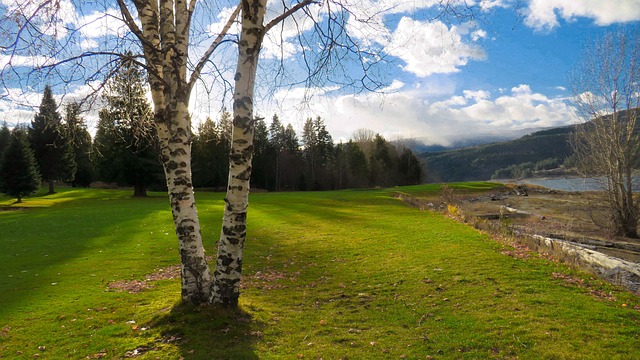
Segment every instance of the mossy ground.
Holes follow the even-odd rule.
[[[238,311],[180,306],[180,279],[152,281],[153,288],[134,293],[111,290],[108,284],[124,280],[144,280],[146,274],[158,273],[180,262],[166,195],[157,193],[146,199],[132,198],[127,190],[62,189],[58,194],[25,198],[24,209],[0,213],[0,357],[15,359],[112,358],[135,357],[143,359],[332,359],[427,358],[446,359],[509,358],[540,359],[631,359],[640,357],[640,301],[630,294],[551,261],[534,256],[522,258],[512,256],[508,246],[442,215],[408,207],[392,195],[399,189],[382,190],[293,193],[259,193],[251,195],[248,238],[245,248],[244,287]],[[223,207],[222,194],[197,192],[198,208],[209,254],[214,254],[214,241],[219,233]],[[401,188],[406,193],[423,194],[438,191],[438,185]],[[476,190],[493,185],[473,183],[457,185]],[[11,200],[0,197],[0,207],[11,207]]]

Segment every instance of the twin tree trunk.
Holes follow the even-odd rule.
[[[196,67],[191,80],[187,81],[186,66],[188,57],[189,25],[196,2],[139,0],[134,2],[140,21],[140,28],[123,0],[117,0],[125,22],[140,40],[150,72],[149,79],[161,152],[175,228],[178,239],[181,261],[182,301],[196,304],[214,303],[234,307],[238,304],[240,279],[242,267],[242,252],[246,235],[246,223],[254,130],[253,103],[254,84],[259,54],[265,30],[263,24],[267,0],[241,0],[242,20],[242,30],[239,43],[237,71],[235,76],[233,133],[229,177],[222,230],[218,250],[216,268],[213,280],[205,256],[201,232],[195,202],[191,174],[191,123],[188,111],[189,94],[194,80],[215,47],[216,42],[210,47],[207,54]],[[305,0],[284,13],[275,23],[313,1]],[[239,6],[228,21],[223,34],[229,29],[237,15]]]
[[[254,122],[253,113],[253,99],[255,78],[260,50],[265,30],[263,24],[266,5],[266,0],[245,1],[242,4],[242,31],[238,45],[238,60],[235,80],[233,110],[233,125],[232,146],[230,154],[228,186],[225,201],[224,215],[220,240],[218,246],[218,254],[213,285],[211,302],[233,307],[237,306],[240,293],[240,282],[242,267],[243,249],[246,236],[247,213],[253,148]]]

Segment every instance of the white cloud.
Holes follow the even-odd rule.
[[[84,39],[86,40],[82,40],[79,45],[81,49],[85,50],[97,48],[99,46],[98,42],[92,39]]]
[[[64,0],[44,2],[40,1],[0,0],[0,2],[7,7],[6,14],[10,17],[14,16],[18,19],[23,17],[28,19],[43,34],[59,39],[66,37],[68,33],[67,24],[71,24],[76,17],[76,13],[75,8],[71,0]]]
[[[8,55],[0,54],[0,67],[4,67],[10,65],[15,68],[16,67],[40,67],[54,62],[53,58],[46,56],[32,56],[12,55]]]
[[[480,47],[472,44],[465,43],[463,37],[469,35],[469,26],[454,26],[450,28],[445,24],[439,21],[425,22],[414,20],[408,17],[403,17],[400,21],[397,28],[393,34],[390,42],[385,48],[386,52],[403,60],[406,64],[403,69],[420,77],[425,77],[437,73],[453,73],[459,71],[459,67],[467,64],[469,60],[480,60],[485,58],[485,53]]]
[[[510,6],[510,0],[481,0],[479,4],[481,9],[484,11],[487,11],[498,7],[502,8],[506,8]]]
[[[220,11],[217,16],[217,21],[213,23],[208,26],[207,31],[212,35],[217,36],[223,29],[226,24],[233,13],[235,9],[234,7],[228,7],[230,8],[225,8]],[[240,26],[239,22],[235,22],[231,27],[227,33],[230,34],[240,34]]]
[[[87,39],[94,39],[110,35],[114,36],[123,37],[129,30],[121,19],[121,14],[119,10],[113,9],[109,9],[105,11],[96,11],[90,14],[77,18],[76,25],[82,35]]]
[[[479,40],[487,37],[487,32],[481,29],[474,31],[471,34],[471,38],[473,41],[477,41]]]
[[[578,17],[586,17],[594,20],[597,25],[603,26],[617,23],[621,23],[640,20],[640,0],[621,0],[613,1],[591,0],[530,0],[529,6],[524,11],[526,25],[540,31],[547,31],[559,26],[559,18],[569,21],[571,21]]]
[[[38,110],[41,103],[43,94],[42,90],[13,88],[7,88],[0,95],[0,124],[4,121],[15,125],[20,124],[28,125],[35,115]],[[73,87],[67,90],[65,94],[54,94],[54,98],[58,107],[58,111],[64,118],[65,114],[65,106],[72,102],[83,103],[90,95],[94,95],[100,84],[100,80],[87,84]],[[102,105],[99,97],[89,110],[86,105],[82,109],[86,111],[81,115],[84,118],[89,130],[93,133],[98,120],[98,113]]]
[[[552,98],[540,93],[533,92],[530,86],[524,84],[516,86],[497,97],[492,97],[489,90],[465,90],[461,93],[451,93],[444,98],[437,89],[425,90],[433,86],[428,85],[418,88],[397,84],[395,92],[388,94],[373,93],[346,95],[336,95],[328,92],[324,89],[315,89],[326,96],[311,97],[303,110],[293,107],[282,107],[277,110],[284,122],[295,122],[308,117],[320,116],[324,119],[330,132],[336,140],[346,141],[354,131],[360,128],[367,128],[379,133],[391,140],[402,138],[417,138],[429,144],[447,145],[481,135],[505,136],[531,129],[568,125],[574,123],[575,113],[567,98]],[[289,96],[294,90],[285,99],[291,102],[300,101]],[[298,95],[303,94],[305,90],[299,90]]]
[[[460,66],[464,66],[470,59],[481,59],[485,56],[484,52],[479,46],[467,44],[487,37],[486,31],[475,28],[470,23],[450,27],[439,21],[428,22],[416,21],[409,17],[402,18],[395,31],[390,31],[386,17],[395,14],[415,14],[420,11],[441,5],[440,0],[364,0],[348,4],[349,10],[346,27],[349,36],[357,40],[362,47],[376,53],[383,49],[391,55],[398,57],[406,63],[405,70],[421,76],[427,76],[431,74],[456,72]],[[265,37],[261,54],[263,58],[271,59],[282,58],[287,59],[299,53],[302,49],[295,38],[300,34],[312,29],[315,23],[304,12],[297,12],[272,29]],[[233,9],[228,7],[220,13],[216,22],[210,25],[208,29],[209,33],[216,34],[222,29]],[[269,0],[267,7],[266,24],[285,10],[281,1]],[[327,18],[327,7],[312,5],[307,8],[317,24]],[[502,5],[502,1],[482,2],[483,9]],[[238,34],[239,28],[237,24],[230,30],[230,34]],[[461,1],[452,1],[453,6],[457,6]]]
[[[491,94],[490,93],[489,91],[481,90],[474,91],[470,90],[463,90],[464,97],[468,99],[472,99],[476,101],[476,102],[489,98]]]

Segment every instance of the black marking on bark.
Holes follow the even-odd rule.
[[[186,176],[181,176],[183,177],[175,178],[173,182],[175,186],[183,186],[190,187],[191,185],[190,181],[189,180]]]
[[[230,274],[232,270],[232,269],[228,266],[234,262],[234,260],[232,256],[227,254],[228,255],[223,255],[219,257],[219,261],[224,267],[225,268],[224,273],[228,275],[229,274]]]
[[[240,165],[244,163],[245,162],[244,157],[245,159],[245,155],[244,154],[232,153],[234,154],[230,154],[230,160],[237,165]]]
[[[188,236],[195,231],[194,226],[177,226],[176,229],[177,234],[182,237],[183,236]]]
[[[243,150],[242,151],[243,155],[245,155],[248,159],[252,157],[254,147],[252,146],[254,145],[249,145]]]
[[[240,72],[236,72],[235,77],[234,75],[234,80],[237,81],[239,81],[241,77],[241,73]]]
[[[176,170],[179,166],[177,162],[173,161],[168,161],[166,165],[167,169],[170,171]]]
[[[251,173],[251,169],[249,166],[247,169],[239,173],[236,177],[237,179],[245,181],[249,181],[250,179]]]
[[[186,150],[182,148],[179,148],[175,150],[170,152],[172,156],[178,156],[185,155],[187,154]]]
[[[238,99],[234,100],[233,108],[235,109],[242,108],[246,110],[248,110],[250,105],[252,105],[252,98],[248,96],[245,96]]]
[[[240,212],[235,214],[235,218],[234,220],[238,222],[245,223],[247,218],[247,213],[245,212]]]
[[[175,199],[175,201],[178,201],[190,198],[190,193],[186,191],[183,191],[179,192],[171,192],[170,195],[172,199]]]

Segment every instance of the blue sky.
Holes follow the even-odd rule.
[[[570,101],[572,95],[568,80],[571,69],[579,60],[584,47],[608,31],[640,32],[640,0],[466,0],[477,9],[476,18],[450,22],[432,18],[434,0],[362,0],[350,2],[353,16],[374,20],[366,25],[349,18],[346,30],[362,45],[378,53],[388,61],[376,69],[386,84],[378,93],[356,88],[340,88],[330,82],[309,88],[298,86],[273,87],[274,82],[287,84],[288,79],[273,79],[273,64],[283,60],[289,74],[295,79],[302,48],[296,41],[297,30],[291,21],[285,23],[266,39],[262,53],[256,112],[269,120],[273,113],[278,113],[282,121],[292,123],[299,131],[306,117],[322,116],[335,140],[347,140],[358,128],[368,128],[392,140],[409,137],[421,140],[428,144],[449,145],[480,137],[513,137],[535,129],[572,124],[577,121]],[[60,24],[82,30],[75,33],[78,50],[99,50],[101,46],[109,46],[114,37],[127,36],[117,21],[118,13],[111,2],[95,3],[89,9],[81,2],[62,0],[64,12]],[[56,80],[45,79],[34,84],[19,84],[5,81],[4,98],[0,103],[0,119],[12,123],[29,121],[38,105],[43,83]],[[209,116],[216,118],[229,100],[219,74],[203,76],[203,83],[193,91],[191,109],[196,123]],[[207,36],[214,35],[232,9],[234,1],[216,3],[197,14],[197,22],[205,31],[192,49],[194,60],[207,45]],[[229,44],[213,57],[214,62],[224,65],[221,75],[230,81],[234,71],[234,50]],[[89,86],[81,81],[56,94],[64,102],[80,98],[89,91]],[[46,54],[30,53],[20,59],[28,69],[29,59],[38,62],[46,61]],[[268,17],[277,16],[281,1],[270,0]],[[326,20],[326,9],[316,5],[312,11],[320,21]],[[311,22],[298,18],[302,31],[309,32]],[[341,64],[347,74],[358,69],[358,64]],[[0,0],[5,9],[15,6],[15,0]],[[95,124],[95,109],[86,116],[90,125]],[[6,61],[6,55],[0,51],[0,63]],[[62,32],[59,40],[65,40],[66,32]]]
[[[574,124],[578,121],[571,104],[570,73],[574,65],[579,62],[585,47],[607,32],[621,30],[631,33],[640,31],[640,1],[541,0],[519,1],[477,1],[481,9],[474,20],[442,24],[437,21],[429,21],[424,10],[415,11],[417,6],[428,2],[412,1],[404,10],[383,17],[392,42],[405,41],[398,51],[389,50],[386,43],[382,48],[391,54],[392,63],[387,65],[385,76],[391,86],[382,94],[316,90],[318,94],[303,106],[288,108],[284,105],[275,110],[286,114],[280,117],[299,125],[306,116],[322,115],[335,138],[346,140],[357,128],[369,128],[392,140],[400,138],[415,138],[428,144],[451,145],[480,138],[513,138],[537,129]],[[286,95],[275,94],[282,104],[294,104],[297,96],[290,91]],[[382,3],[395,3],[400,8],[408,2],[388,0]]]

